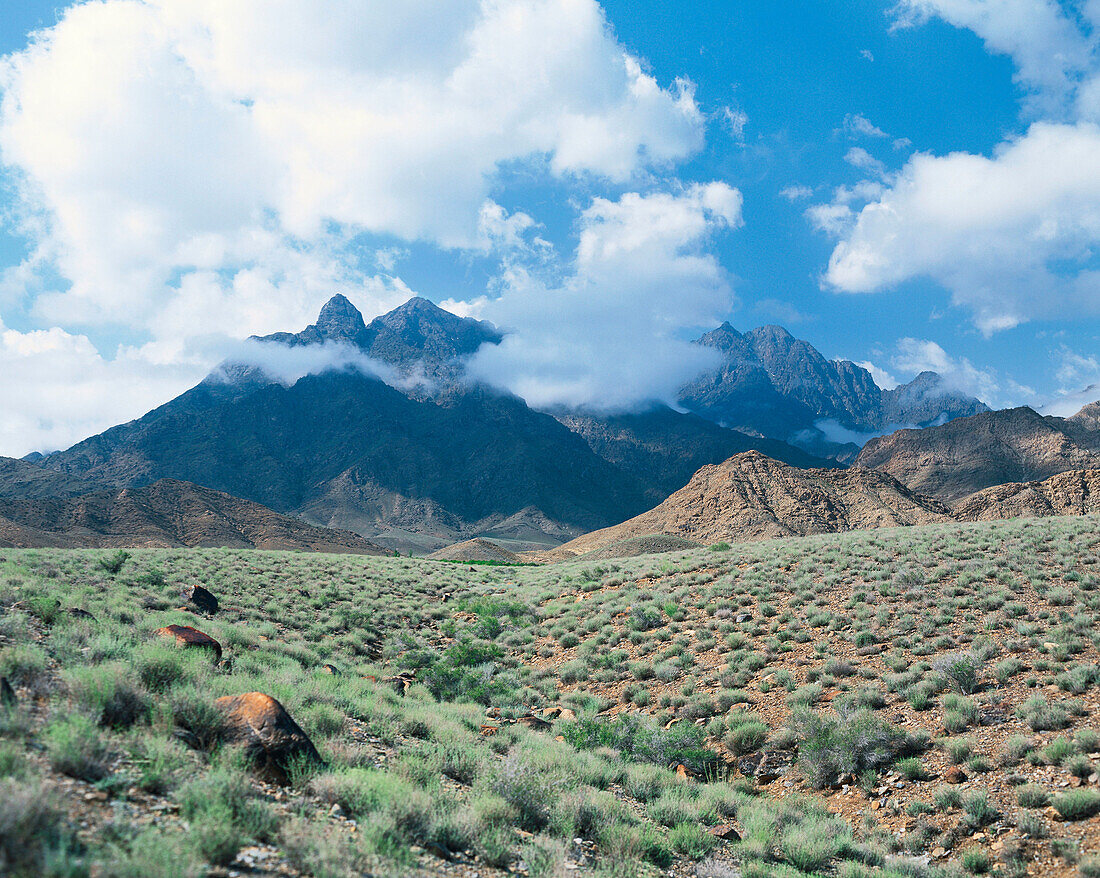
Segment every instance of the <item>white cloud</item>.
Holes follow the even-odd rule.
[[[736,141],[743,142],[745,129],[749,121],[749,117],[743,110],[729,107],[722,108],[722,116],[731,134]]]
[[[849,164],[856,168],[880,177],[885,174],[885,167],[882,162],[877,159],[866,150],[860,147],[852,147],[845,156],[845,161]]]
[[[843,124],[844,131],[852,138],[864,137],[873,138],[887,138],[889,135],[861,114],[850,114],[845,117]]]
[[[952,357],[936,342],[905,337],[898,342],[896,355],[892,359],[892,365],[904,373],[914,376],[923,371],[933,371],[939,374],[947,386],[978,398],[992,406],[1000,397],[1001,387],[993,371],[977,369],[966,357]]]
[[[1036,108],[1051,111],[1063,105],[1072,93],[1079,75],[1090,67],[1093,47],[1091,39],[1075,24],[1056,0],[900,0],[894,11],[900,26],[911,26],[935,16],[957,27],[971,30],[982,39],[989,52],[1011,56],[1017,67],[1017,81],[1023,86],[1034,91]]]
[[[865,369],[871,374],[877,386],[884,390],[890,390],[895,388],[901,383],[894,376],[884,369],[869,361],[865,361],[855,364]]]
[[[85,336],[69,334],[58,328],[20,332],[0,327],[0,453],[11,456],[64,448],[86,436],[137,417],[194,384],[207,368],[187,362],[164,364],[146,356],[146,351],[122,348],[113,360],[104,359]]]
[[[875,292],[914,277],[930,277],[951,291],[955,302],[973,310],[976,324],[987,334],[1031,319],[1100,313],[1100,273],[1092,265],[1095,242],[1100,238],[1100,127],[1084,122],[1073,125],[1036,122],[1024,136],[1002,145],[990,158],[961,153],[939,157],[915,154],[879,198],[864,206],[850,224],[818,221],[818,226],[842,237],[830,260],[825,280],[836,289],[851,292]],[[817,210],[826,220],[847,204],[836,201]]]
[[[75,6],[0,68],[0,154],[18,188],[36,254],[29,266],[43,276],[59,273],[65,284],[38,308],[42,317],[77,322],[113,321],[150,327],[180,297],[237,299],[257,275],[275,311],[301,312],[302,291],[313,279],[348,287],[358,280],[347,244],[349,236],[364,230],[459,247],[483,247],[482,211],[501,163],[527,161],[555,176],[591,175],[622,182],[645,170],[681,159],[701,147],[705,122],[686,80],[663,89],[615,39],[596,0],[497,0],[445,4],[416,0],[395,4],[339,0],[319,9],[301,0],[104,0]],[[212,314],[177,303],[177,308],[209,322]],[[210,322],[179,328],[206,332]]]
[[[793,185],[782,190],[779,194],[784,198],[792,202],[809,198],[813,196],[814,190],[808,186],[800,185]]]
[[[682,383],[711,365],[712,353],[682,338],[682,331],[714,323],[730,309],[732,293],[720,264],[702,248],[713,233],[741,225],[742,194],[722,182],[693,186],[680,193],[628,193],[616,202],[598,197],[582,215],[573,273],[561,283],[551,283],[517,268],[507,280],[498,299],[489,300],[478,312],[511,331],[501,345],[481,348],[469,367],[474,377],[506,387],[536,406],[567,405],[625,409],[650,399],[672,400]]]

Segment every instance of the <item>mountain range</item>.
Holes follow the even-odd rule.
[[[61,452],[29,458],[18,472],[0,473],[1,490],[39,497],[66,497],[149,486],[163,479],[190,483],[250,501],[317,526],[351,531],[390,549],[430,551],[448,543],[484,536],[514,548],[554,545],[641,514],[684,486],[700,468],[755,451],[796,468],[840,468],[859,448],[830,440],[831,425],[853,433],[874,433],[895,423],[928,424],[987,410],[981,402],[949,390],[940,377],[928,372],[893,392],[878,389],[867,370],[848,362],[831,360],[777,326],[739,333],[726,323],[698,341],[722,352],[721,367],[684,387],[677,409],[658,403],[632,413],[534,409],[512,394],[465,379],[463,362],[483,345],[499,343],[504,335],[489,323],[456,316],[419,297],[367,323],[348,298],[337,294],[322,309],[315,324],[295,333],[277,333],[254,340],[273,353],[326,345],[378,366],[376,370],[348,367],[348,359],[293,380],[279,379],[252,362],[225,362],[197,386],[133,422],[117,426]]]

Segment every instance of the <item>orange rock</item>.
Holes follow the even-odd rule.
[[[170,625],[156,630],[154,633],[158,636],[165,638],[174,639],[177,644],[186,648],[204,648],[213,650],[215,654],[215,660],[220,661],[222,654],[222,647],[218,641],[206,634],[190,626]]]
[[[284,784],[288,782],[287,771],[292,762],[303,761],[323,766],[324,762],[309,738],[277,700],[262,692],[251,692],[240,695],[221,697],[214,704],[225,715],[228,741],[243,744],[261,777],[270,782]]]
[[[951,766],[944,775],[944,781],[949,784],[960,784],[965,782],[968,780],[968,776],[957,766]]]
[[[481,735],[488,737],[495,735],[499,731],[499,727],[490,725],[481,725]]]

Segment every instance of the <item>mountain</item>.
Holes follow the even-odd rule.
[[[72,497],[102,489],[103,485],[91,480],[76,478],[46,469],[39,465],[23,460],[5,457],[0,457],[0,499],[26,499],[30,500],[48,497]],[[45,460],[44,456],[39,455],[38,460]]]
[[[925,372],[908,384],[887,392],[878,388],[868,370],[848,361],[829,361],[809,343],[796,338],[779,326],[768,326],[741,333],[726,323],[698,339],[697,344],[715,349],[723,356],[720,367],[689,382],[680,392],[680,403],[688,410],[734,429],[785,441],[819,455],[826,454],[846,462],[858,455],[859,445],[846,441],[837,441],[829,434],[871,434],[904,425],[923,426],[988,410],[984,403],[951,390],[937,373]]]
[[[422,297],[414,297],[401,306],[365,324],[361,314],[345,296],[337,294],[324,305],[315,324],[298,333],[275,333],[258,339],[291,346],[318,344],[328,341],[347,343],[360,349],[369,356],[407,373],[419,367],[429,374],[455,376],[457,361],[474,353],[483,343],[498,344],[503,337],[490,323],[455,316]]]
[[[1100,469],[1070,471],[1058,474],[1044,481],[1006,484],[984,489],[960,501],[953,509],[953,517],[963,521],[983,521],[1022,517],[1043,517],[1067,515],[1086,515],[1100,512]]]
[[[581,436],[595,453],[615,466],[633,475],[642,482],[648,500],[658,502],[683,486],[701,466],[721,462],[738,453],[754,450],[794,466],[805,467],[826,467],[830,463],[780,441],[750,436],[721,426],[696,415],[677,412],[665,406],[658,406],[645,412],[607,415],[578,412],[554,412],[556,418],[573,432]]]
[[[549,416],[530,410],[522,401],[478,388],[452,392],[432,400],[412,399],[372,376],[353,371],[330,371],[302,378],[289,387],[276,383],[239,387],[207,381],[134,422],[117,427],[47,458],[43,463],[52,469],[121,486],[148,484],[165,477],[189,481],[264,504],[282,513],[300,515],[315,524],[352,530],[371,537],[388,534],[386,544],[403,549],[434,547],[495,528],[516,517],[539,520],[553,542],[617,519],[624,510],[641,511],[647,504],[636,483],[594,454],[582,440]],[[517,519],[516,533],[528,533]]]
[[[745,452],[722,463],[701,468],[686,485],[655,508],[621,524],[579,537],[554,550],[553,556],[560,558],[587,553],[620,541],[657,534],[680,537],[703,544],[721,540],[740,541],[949,521],[949,509],[933,500],[915,494],[890,476],[869,470],[797,469],[755,452]]]
[[[146,487],[99,492],[79,497],[41,497],[34,499],[0,498],[0,547],[226,547],[373,554],[390,554],[356,534],[315,527],[276,513],[261,505],[184,482],[164,479]]]
[[[922,430],[904,430],[867,442],[854,466],[887,473],[913,489],[949,503],[996,484],[1036,482],[1067,471],[1100,468],[1100,424],[1097,407],[1089,406],[1071,418],[1044,417],[1027,407],[978,414]]]
[[[499,343],[501,335],[487,323],[455,316],[418,297],[367,324],[347,298],[337,295],[323,307],[316,322],[299,333],[279,333],[259,339],[262,343],[295,347],[336,342],[355,347],[365,355],[419,381],[391,386],[373,375],[341,367],[306,376],[288,386],[249,365],[221,367],[193,389],[137,420],[114,428],[40,461],[49,470],[117,488],[148,485],[163,477],[188,481],[244,498],[318,525],[354,531],[390,548],[424,551],[479,536],[515,547],[556,544],[642,512],[680,486],[701,466],[753,447],[802,465],[822,462],[782,443],[749,437],[693,415],[662,408],[635,415],[555,417],[530,408],[519,398],[462,380],[462,360],[483,344]]]

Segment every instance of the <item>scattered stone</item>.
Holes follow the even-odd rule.
[[[222,655],[222,647],[218,641],[206,634],[190,626],[170,625],[156,630],[154,633],[158,636],[165,638],[174,639],[177,644],[185,648],[200,648],[211,649],[215,654],[215,660],[220,662]]]
[[[325,764],[310,739],[278,701],[269,695],[259,692],[252,692],[234,696],[227,696],[217,699],[215,704],[225,715],[229,740],[244,744],[261,777],[271,782],[285,785],[288,781],[287,768],[292,761],[302,760],[321,766]]]
[[[957,766],[951,766],[946,772],[944,776],[944,781],[949,784],[962,784],[968,780],[968,776],[964,773],[962,769]]]
[[[184,589],[182,596],[202,612],[212,616],[217,613],[219,608],[219,603],[216,597],[210,592],[201,586],[197,585],[193,585]]]

